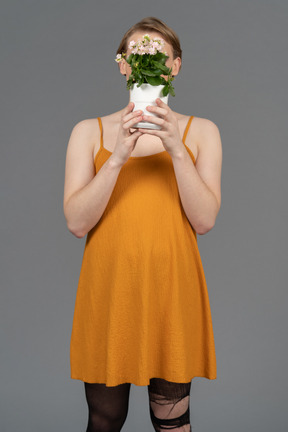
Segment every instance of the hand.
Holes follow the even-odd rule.
[[[179,149],[183,149],[183,143],[181,138],[177,119],[170,108],[159,98],[156,99],[157,106],[147,106],[146,109],[158,115],[159,117],[143,115],[143,121],[148,121],[156,124],[161,126],[161,130],[157,129],[149,129],[139,128],[138,130],[143,133],[145,133],[157,136],[162,140],[163,145],[166,150],[172,157],[178,153]]]
[[[131,112],[134,107],[134,102],[129,102],[129,103],[122,113],[121,120],[118,133],[115,147],[111,157],[118,163],[122,165],[129,159],[130,155],[134,148],[138,139],[144,133],[137,129],[133,132],[130,132],[130,128],[137,123],[142,120],[142,115],[141,117],[142,110]]]

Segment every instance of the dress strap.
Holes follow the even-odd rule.
[[[102,122],[100,117],[97,117],[99,125],[101,135],[100,140],[100,147],[103,148],[103,129]]]
[[[192,114],[189,119],[186,126],[183,137],[183,144],[185,144],[186,137],[190,126],[192,120],[194,116]]]

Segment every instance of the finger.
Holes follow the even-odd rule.
[[[161,138],[163,131],[159,130],[142,128],[138,128],[140,129],[138,130],[144,134],[148,133],[147,134],[159,136]]]
[[[163,126],[165,122],[166,121],[162,118],[161,118],[154,116],[150,116],[144,115],[142,116],[144,121],[146,121],[157,124],[158,125]]]
[[[162,116],[166,116],[168,113],[167,109],[161,108],[157,106],[155,106],[151,105],[146,107],[146,110],[150,112],[153,112]]]
[[[168,105],[163,102],[159,97],[158,99],[157,97],[156,102],[159,107],[163,107],[164,109],[164,107],[168,108]]]
[[[134,104],[131,100],[125,108],[122,115],[123,117],[128,113],[132,111],[134,107]]]
[[[141,119],[142,121],[142,117],[143,116],[139,115],[133,118],[129,121],[128,121],[123,124],[123,128],[126,129],[132,128],[134,124],[138,123]]]
[[[133,118],[137,117],[143,113],[143,111],[141,110],[136,110],[138,111],[134,111],[130,113],[129,113],[122,118],[123,122],[124,123],[132,119]]]

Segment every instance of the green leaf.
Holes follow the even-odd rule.
[[[144,75],[153,76],[157,76],[162,74],[162,71],[159,69],[153,69],[155,70],[151,69],[152,70],[145,69],[141,69],[142,74]]]
[[[162,78],[160,77],[154,77],[146,76],[146,79],[148,83],[154,86],[161,85],[162,81]]]
[[[170,85],[169,93],[172,95],[170,96],[175,96],[174,88],[171,86]]]
[[[134,72],[135,79],[137,82],[141,79],[142,75],[136,70]]]
[[[130,54],[126,60],[129,65],[131,65],[133,58],[134,55],[132,54]]]
[[[157,54],[153,55],[153,59],[158,62],[162,64],[163,65],[165,65],[166,59],[170,58],[163,53],[159,53],[159,51]]]
[[[168,75],[169,72],[169,68],[167,66],[163,65],[160,63],[156,61],[153,61],[153,63],[157,68],[161,69],[164,73]]]
[[[162,90],[163,96],[167,96],[167,95],[169,92],[168,86],[165,86],[165,88],[164,86]]]

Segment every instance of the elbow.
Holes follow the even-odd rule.
[[[66,217],[66,224],[68,229],[75,237],[79,238],[83,238],[86,234],[86,232],[78,226],[73,225],[70,220]]]
[[[71,226],[67,221],[67,227],[70,232],[77,238],[83,238],[86,234],[85,232],[80,230],[81,229]]]
[[[214,213],[214,216],[205,221],[200,221],[200,222],[195,228],[196,233],[200,235],[203,235],[210,231],[215,226],[216,220],[220,207],[220,202],[219,204],[217,207],[217,208]]]
[[[77,238],[81,238],[85,237],[86,233],[82,231],[72,230],[71,230],[68,228],[71,233]]]
[[[73,223],[69,217],[68,218],[67,205],[66,207],[64,203],[63,208],[64,214],[66,221],[66,225],[68,229],[75,237],[79,238],[83,238],[86,234],[86,233],[83,229],[83,227],[78,226],[74,224]]]
[[[205,234],[211,230],[213,228],[214,224],[212,226],[211,223],[208,227],[207,225],[203,226],[197,227],[197,229],[195,229],[196,233],[200,235],[204,235]]]
[[[202,223],[198,224],[195,228],[196,233],[200,235],[203,235],[209,232],[214,227],[215,223],[215,219],[212,220],[208,222],[204,223]]]

